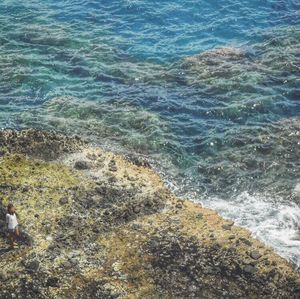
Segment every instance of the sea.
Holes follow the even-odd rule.
[[[101,0],[0,0],[0,128],[33,128],[56,131],[80,136],[108,150],[147,159],[168,185],[179,197],[191,199],[217,211],[223,216],[250,230],[253,236],[261,240],[300,270],[300,0],[294,0]]]

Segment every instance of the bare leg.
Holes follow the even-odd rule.
[[[14,238],[12,233],[9,233],[8,238],[9,242],[12,248],[14,245]]]
[[[20,236],[20,232],[18,226],[15,230],[14,237],[14,244],[17,246],[18,245],[16,240],[18,240],[16,239]]]
[[[18,245],[16,241],[16,235],[14,232],[13,237],[13,246],[17,246]]]

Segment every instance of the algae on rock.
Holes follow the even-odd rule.
[[[88,145],[72,138],[66,139],[61,135],[54,137],[53,133],[25,131],[11,133],[0,131],[0,147],[6,147],[0,155],[0,206],[3,213],[8,202],[13,201],[16,206],[24,234],[34,242],[21,242],[20,247],[14,251],[0,250],[0,298],[12,298],[12,294],[18,298],[206,298],[292,298],[299,295],[300,277],[287,262],[257,240],[253,239],[247,230],[235,226],[233,222],[223,219],[215,212],[190,201],[176,198],[164,185],[159,176],[152,170],[150,165],[140,162],[135,165],[119,156]],[[58,140],[65,141],[65,146],[57,148],[49,160],[49,147],[53,141],[56,146]],[[0,237],[1,248],[7,248],[3,233]],[[20,139],[25,140],[27,135],[27,147],[20,147]],[[42,133],[44,138],[38,142],[35,137]],[[75,167],[80,162],[87,167]],[[41,150],[36,152],[35,145]]]

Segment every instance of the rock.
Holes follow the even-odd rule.
[[[152,250],[154,250],[159,247],[159,243],[155,240],[150,240],[148,244],[149,248]]]
[[[56,277],[50,277],[47,279],[46,286],[51,287],[59,287],[59,279]]]
[[[64,269],[68,269],[72,268],[72,263],[68,261],[64,261],[61,265],[62,268]]]
[[[138,214],[139,212],[140,214],[141,208],[138,206],[134,206],[133,209],[134,213]]]
[[[111,176],[108,178],[108,182],[110,183],[114,183],[117,182],[117,178],[115,176]],[[110,170],[113,171],[117,171],[117,169],[115,170]]]
[[[181,209],[182,209],[182,205],[183,204],[179,203],[177,205],[176,203],[176,208]]]
[[[136,223],[132,224],[131,228],[132,226],[132,229],[137,230],[141,230],[143,226],[140,224],[134,224]]]
[[[117,168],[115,160],[111,160],[108,165],[109,170],[113,172],[116,172],[117,170]]]
[[[29,191],[29,187],[28,186],[24,186],[22,189],[22,192],[28,192]]]
[[[86,161],[76,161],[74,165],[74,168],[79,170],[83,170],[88,169],[90,168],[90,164]]]
[[[110,167],[109,166],[109,170],[113,172],[116,172],[117,170],[117,166],[115,165]]]
[[[252,245],[252,242],[247,239],[243,237],[239,238],[239,240],[243,242],[245,245],[250,246]]]
[[[138,178],[131,176],[127,176],[127,179],[130,181],[137,181],[138,179]]]
[[[53,241],[53,237],[49,235],[48,236],[47,235],[45,239],[49,242],[52,242]]]
[[[4,271],[1,271],[0,274],[0,281],[5,281],[9,278],[8,274]]]
[[[222,224],[222,228],[225,230],[231,230],[231,228],[232,226],[228,224],[224,224],[223,226]]]
[[[72,257],[73,258],[69,258],[69,262],[74,266],[78,264],[78,260],[77,259]]]
[[[271,264],[269,260],[267,258],[264,263],[267,267],[268,266]]]
[[[94,187],[96,188],[94,189],[97,194],[98,192],[98,194],[103,196],[107,194],[108,190],[108,188],[104,186],[96,186],[98,187]]]
[[[99,228],[97,227],[93,227],[92,230],[95,234],[99,234],[100,232]]]
[[[151,167],[150,163],[146,160],[140,157],[139,157],[132,155],[128,154],[125,158],[133,164],[137,166],[145,167],[146,168],[151,168]]]
[[[257,270],[254,266],[250,265],[246,265],[243,270],[247,273],[254,274]]]
[[[26,270],[29,272],[37,272],[40,266],[39,261],[35,260],[34,260],[27,262],[25,265]]]
[[[61,199],[60,197],[59,203],[60,205],[64,205],[68,203],[68,198],[66,197],[62,197]]]
[[[257,260],[262,256],[258,251],[254,250],[255,251],[251,251],[250,254],[251,258],[255,259],[256,260]]]
[[[120,272],[122,269],[122,264],[118,262],[114,262],[112,265],[113,270],[116,272]]]
[[[198,213],[196,217],[197,219],[202,220],[203,218],[203,214],[202,213]]]

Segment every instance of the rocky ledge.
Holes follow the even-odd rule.
[[[17,131],[3,129],[0,133],[0,206],[1,211],[0,234],[0,298],[190,298],[300,298],[300,276],[288,263],[259,241],[253,238],[247,230],[236,226],[230,221],[223,219],[215,212],[190,201],[176,198],[165,186],[160,178],[146,161],[142,161],[135,157],[124,158],[89,145],[77,138],[68,138],[62,135],[31,130]],[[13,201],[17,209],[22,231],[19,248],[10,251],[6,242],[4,217],[5,207],[9,201]]]

